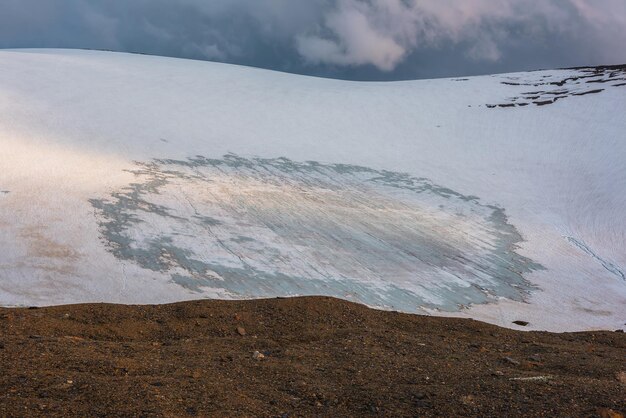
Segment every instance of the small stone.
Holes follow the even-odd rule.
[[[414,398],[418,400],[422,400],[426,398],[427,397],[426,394],[425,394],[421,392],[418,392],[414,394]]]
[[[520,377],[511,378],[508,380],[513,381],[534,382],[545,382],[549,381],[553,379],[553,376],[549,375],[543,375],[545,376],[540,376]]]
[[[73,343],[78,343],[84,341],[85,341],[85,339],[80,337],[74,336],[64,336],[63,338],[67,339],[68,340]]]
[[[259,352],[260,351],[255,351],[253,354],[253,358],[257,360],[261,360],[265,358],[265,355]]]
[[[241,336],[245,336],[247,334],[245,328],[241,327],[237,327],[237,333]]]
[[[600,418],[624,418],[624,415],[619,412],[612,410],[614,409],[605,408],[601,408],[597,410],[597,413]]]
[[[618,381],[622,384],[626,386],[626,371],[621,371],[615,374]]]
[[[506,357],[502,359],[505,360],[503,361],[509,364],[516,365],[520,365],[520,362],[510,357]]]
[[[65,382],[69,385],[72,385],[73,384],[73,380],[68,380]]]
[[[315,404],[316,407],[321,408],[323,405],[321,402],[317,401]]]
[[[515,320],[517,321],[513,321],[513,323],[520,326],[524,326],[524,327],[530,324],[529,323],[529,322],[521,320]]]
[[[63,316],[63,318],[67,319],[70,318],[70,314],[69,313],[65,313]]]
[[[494,376],[504,376],[504,373],[502,371],[496,370],[498,371],[495,371],[491,374]]]

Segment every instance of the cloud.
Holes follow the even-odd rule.
[[[0,47],[60,47],[106,49],[229,62],[308,74],[356,79],[378,79],[385,80],[431,76],[459,75],[562,66],[626,62],[626,0],[309,0],[302,2],[286,0],[0,0]]]
[[[314,35],[300,36],[296,38],[298,52],[308,61],[316,64],[327,63],[342,65],[357,65],[372,64],[384,71],[391,71],[404,57],[407,50],[385,27],[379,28],[371,21],[377,16],[377,11],[371,9],[375,6],[356,1],[345,0],[340,2],[339,8],[325,16],[324,26],[335,35],[335,39],[330,39]]]
[[[578,31],[593,28],[596,34],[607,34],[614,30],[626,31],[626,0],[609,0],[601,4],[587,0],[474,0],[470,1],[454,0],[423,1],[419,0],[340,0],[325,15],[321,23],[310,33],[297,37],[297,50],[308,62],[316,64],[323,63],[339,65],[360,65],[371,64],[383,71],[391,71],[416,50],[464,44],[466,49],[465,56],[473,60],[499,61],[505,53],[502,48],[519,36],[526,41],[540,43],[549,42],[551,38],[568,33],[574,40]],[[598,43],[610,41],[608,36],[600,37]],[[512,30],[524,26],[526,31]],[[624,56],[624,45],[620,55]],[[622,33],[621,40],[626,40]]]

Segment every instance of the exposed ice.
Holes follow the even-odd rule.
[[[515,252],[522,237],[507,220],[504,210],[495,206],[481,204],[477,198],[465,196],[426,180],[399,173],[343,164],[300,163],[285,159],[245,158],[230,154],[219,159],[159,160],[138,166],[133,184],[113,193],[110,199],[93,199],[92,203],[99,211],[102,233],[111,251],[121,260],[130,260],[146,269],[169,273],[175,283],[201,294],[202,287],[221,287],[240,297],[265,297],[291,295],[326,295],[347,298],[372,305],[414,312],[426,307],[452,311],[471,304],[493,301],[500,297],[521,301],[533,287],[522,275],[542,267]]]

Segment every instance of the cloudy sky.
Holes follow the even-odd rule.
[[[49,47],[106,49],[227,62],[313,75],[359,80],[390,80],[469,75],[521,70],[604,64],[626,63],[626,0],[111,0],[0,0],[0,48]]]

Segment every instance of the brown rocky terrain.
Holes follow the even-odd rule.
[[[79,305],[32,309],[0,309],[0,416],[169,416],[251,416],[274,417],[324,416],[426,416],[621,417],[626,409],[626,334],[618,332],[552,333],[514,331],[470,320],[419,316],[373,310],[348,302],[322,297],[244,301],[201,301],[157,306]]]

